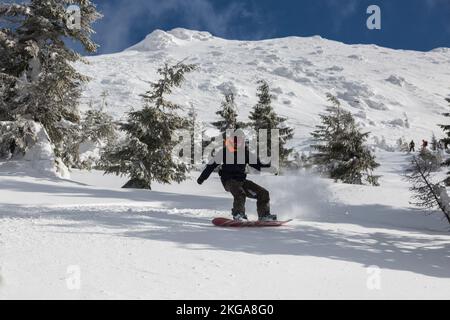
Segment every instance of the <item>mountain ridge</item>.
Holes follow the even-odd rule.
[[[256,101],[256,81],[265,78],[271,86],[276,111],[289,119],[289,124],[297,130],[293,146],[306,150],[309,143],[309,133],[318,122],[318,117],[327,104],[325,94],[329,92],[337,96],[345,108],[352,112],[364,130],[372,132],[373,145],[384,139],[392,146],[398,138],[421,140],[429,138],[433,132],[439,133],[438,123],[445,121],[441,114],[449,108],[444,99],[450,95],[450,51],[443,48],[428,52],[389,49],[373,45],[350,45],[318,37],[292,37],[254,41],[226,40],[206,32],[177,28],[169,31],[155,30],[142,41],[120,53],[89,57],[90,66],[77,64],[78,70],[94,79],[85,87],[83,104],[85,109],[91,99],[96,104],[100,103],[102,91],[109,91],[108,103],[111,114],[120,119],[132,108],[139,108],[142,104],[139,95],[149,89],[147,81],[156,81],[156,69],[166,62],[182,61],[199,64],[199,70],[187,76],[183,87],[174,91],[173,100],[187,107],[192,103],[198,109],[201,119],[207,123],[216,120],[215,111],[219,108],[223,93],[230,90],[235,92],[241,121],[245,120]]]

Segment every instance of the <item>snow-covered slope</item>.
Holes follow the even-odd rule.
[[[156,80],[156,69],[166,61],[184,61],[199,64],[200,70],[189,75],[183,87],[175,92],[173,99],[185,106],[192,102],[199,110],[203,121],[211,122],[222,98],[221,92],[231,89],[235,91],[241,119],[245,120],[256,99],[256,80],[267,79],[272,87],[276,110],[281,114],[288,117],[291,125],[297,130],[294,145],[302,147],[308,144],[309,134],[318,120],[318,116],[326,104],[325,93],[330,92],[338,96],[346,107],[355,115],[362,126],[380,139],[384,136],[389,144],[394,144],[399,137],[418,140],[431,137],[431,131],[440,131],[435,125],[444,121],[440,114],[448,109],[444,98],[450,96],[450,48],[441,48],[428,52],[419,52],[387,49],[373,45],[348,45],[318,37],[302,38],[296,37],[259,41],[232,41],[215,37],[208,33],[176,28],[168,32],[157,30],[148,35],[143,41],[121,53],[93,57],[89,58],[91,65],[78,65],[79,70],[93,78],[86,88],[84,96],[86,105],[89,100],[100,103],[102,91],[110,92],[107,101],[114,116],[120,117],[132,107],[137,108],[141,106],[139,95],[149,87],[145,81]]]
[[[450,238],[448,225],[439,213],[430,216],[410,205],[408,185],[402,175],[411,155],[399,152],[387,152],[376,148],[381,187],[338,184],[326,179],[301,174],[290,176],[250,175],[251,179],[270,190],[272,211],[282,219],[293,218],[293,222],[279,229],[235,230],[216,228],[211,225],[212,216],[230,216],[231,196],[224,191],[216,174],[201,186],[195,183],[196,175],[179,185],[154,185],[152,191],[120,189],[126,178],[103,176],[101,172],[73,172],[72,180],[64,180],[14,163],[0,162],[0,298],[47,298],[82,299],[106,298],[203,299],[398,298],[448,299],[450,291]],[[195,103],[204,121],[211,121],[222,97],[221,92],[230,88],[236,92],[242,120],[246,117],[255,100],[256,80],[263,78],[271,82],[277,111],[287,117],[296,130],[295,146],[307,149],[309,134],[326,104],[325,92],[338,95],[368,131],[392,144],[400,137],[419,139],[429,137],[442,118],[439,114],[446,109],[444,98],[450,94],[450,51],[444,48],[427,53],[393,50],[371,46],[351,46],[319,38],[290,38],[252,42],[228,41],[195,31],[176,29],[169,32],[155,31],[140,43],[122,53],[88,58],[92,64],[77,67],[94,78],[84,92],[86,106],[90,98],[100,103],[102,90],[109,91],[108,104],[113,115],[120,119],[131,107],[140,108],[139,94],[146,90],[148,80],[156,80],[156,68],[167,60],[199,63],[201,69],[188,77],[185,85],[174,93],[174,98],[182,104]],[[254,200],[246,204],[250,218],[256,218]]]
[[[282,218],[295,218],[293,222],[280,229],[224,229],[213,227],[210,220],[215,216],[228,216],[232,199],[222,188],[218,177],[213,177],[202,186],[197,186],[194,178],[179,185],[155,185],[153,191],[126,190],[118,188],[125,180],[98,173],[74,172],[72,181],[14,173],[0,164],[0,298],[127,299],[285,299],[400,298],[447,299],[450,292],[450,236],[445,223],[438,215],[428,216],[410,206],[408,202],[408,184],[398,175],[409,156],[398,153],[380,152],[382,187],[342,185],[308,176],[281,177],[255,176],[250,178],[271,190],[272,208]],[[247,206],[251,218],[255,218],[255,202],[250,200]]]

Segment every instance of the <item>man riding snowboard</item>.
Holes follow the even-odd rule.
[[[269,193],[266,189],[247,179],[246,169],[248,165],[260,171],[263,168],[269,168],[272,164],[262,164],[258,158],[249,152],[248,146],[246,145],[245,136],[241,130],[237,130],[234,136],[224,140],[224,147],[216,153],[215,157],[210,162],[203,171],[197,181],[200,185],[207,180],[216,167],[221,166],[219,170],[219,174],[222,184],[227,192],[230,192],[234,197],[232,212],[233,218],[238,221],[247,220],[245,212],[245,203],[247,198],[257,199],[257,211],[259,221],[272,221],[277,220],[277,216],[270,213],[270,200]],[[257,161],[249,161],[254,158]]]

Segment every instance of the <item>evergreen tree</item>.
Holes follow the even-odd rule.
[[[277,115],[272,106],[272,99],[273,97],[270,93],[270,88],[267,82],[261,79],[258,83],[257,93],[258,101],[250,113],[249,118],[251,120],[250,125],[257,133],[261,129],[268,129],[268,141],[271,141],[271,129],[278,129],[280,140],[279,146],[280,162],[282,166],[288,165],[288,158],[293,149],[285,147],[288,141],[293,138],[293,129],[286,125],[286,118]],[[268,148],[269,155],[271,153],[271,146],[269,143]]]
[[[234,93],[230,91],[230,92],[224,94],[224,100],[221,104],[221,107],[216,113],[221,119],[211,124],[216,127],[222,134],[226,132],[226,130],[234,130],[238,128],[239,124],[237,120],[237,109],[235,101]]]
[[[450,223],[450,200],[445,187],[439,183],[433,182],[434,178],[432,172],[436,170],[434,164],[430,162],[428,156],[413,156],[411,165],[406,172],[406,178],[411,184],[410,191],[413,191],[413,200],[411,203],[419,207],[427,209],[438,209],[442,212],[449,223]],[[429,151],[423,151],[429,153]]]
[[[79,153],[83,153],[87,151],[92,151],[97,148],[101,150],[105,149],[108,146],[112,146],[116,144],[118,135],[117,134],[117,126],[112,116],[103,111],[106,105],[104,100],[100,109],[96,109],[90,108],[83,116],[81,124],[81,133],[78,148]],[[97,153],[89,155],[83,154],[79,160],[76,167],[80,169],[87,169],[89,170],[97,166],[99,159]]]
[[[91,149],[93,145],[94,147],[103,148],[108,144],[114,144],[117,138],[117,127],[112,117],[103,110],[103,103],[101,109],[95,109],[90,101],[89,106],[89,110],[83,115],[79,125],[72,135],[67,136],[64,142],[66,152],[63,153],[62,158],[63,162],[70,168],[85,169],[91,169],[95,164],[98,159],[94,158],[89,159],[88,161],[80,159],[80,152],[88,145]]]
[[[441,170],[442,163],[443,159],[441,154],[437,152],[433,152],[427,149],[424,148],[423,147],[419,153],[418,157],[420,157],[420,161],[421,160],[428,164],[427,165],[430,171],[435,172],[437,172]]]
[[[56,156],[62,156],[65,151],[65,142],[69,136],[76,135],[80,118],[77,106],[81,92],[81,85],[89,79],[77,72],[73,65],[77,61],[81,60],[81,56],[65,44],[67,39],[77,41],[88,52],[96,52],[97,46],[90,38],[92,33],[91,24],[101,16],[96,10],[95,5],[89,0],[32,0],[16,4],[0,4],[0,18],[7,22],[0,31],[0,121],[19,121],[23,119],[31,119],[42,124],[48,133],[52,142],[55,146]],[[76,5],[80,8],[81,20],[79,28],[74,28],[68,22],[66,8],[69,4]]]
[[[191,164],[195,164],[195,152],[196,148],[199,148],[199,152],[203,150],[203,137],[205,133],[202,122],[198,118],[198,114],[195,107],[192,103],[188,114],[187,125],[190,133],[191,143]]]
[[[116,125],[112,117],[107,113],[101,110],[91,109],[84,114],[81,124],[81,137],[80,142],[92,142],[98,144],[107,143],[111,143],[115,141],[117,137]]]
[[[11,122],[5,121],[0,123],[0,159],[10,160],[16,157],[23,157],[31,146],[37,141],[36,133],[34,129],[33,122],[29,121],[19,121]]]
[[[312,132],[312,136],[316,143],[311,146],[316,152],[312,157],[313,162],[324,172],[330,176],[330,178],[351,184],[362,184],[364,179],[372,185],[378,185],[378,177],[373,175],[373,170],[380,165],[375,161],[375,157],[364,144],[368,137],[369,133],[362,133],[356,124],[354,119],[350,112],[343,110],[338,99],[330,94],[327,94],[328,100],[333,104],[326,109],[327,113],[320,115],[322,124],[316,126],[316,130]]]
[[[442,124],[438,126],[443,129],[443,130],[446,135],[446,137],[441,140],[444,144],[446,149],[449,144],[450,146],[450,124]],[[448,117],[450,117],[450,113],[444,113],[443,116]],[[450,98],[447,98],[446,100],[450,105]],[[450,163],[449,164],[450,166]]]
[[[446,135],[447,136],[440,141],[444,144],[444,149],[448,149],[447,148],[450,143],[450,124],[442,124],[438,126],[441,127],[445,133]],[[446,186],[450,186],[450,171],[446,173],[448,175],[445,181]],[[450,165],[450,158],[443,163],[443,165],[449,167]],[[444,113],[443,115],[446,117],[450,117],[450,113]],[[450,105],[450,98],[447,98],[446,100]]]
[[[437,151],[438,147],[438,142],[436,137],[434,133],[432,134],[431,143],[431,150],[433,151]]]
[[[402,137],[397,140],[397,150],[403,152],[408,152],[409,150],[409,145],[407,141],[406,141],[404,137]]]
[[[119,175],[127,175],[130,179],[123,187],[128,188],[151,189],[151,182],[156,181],[161,183],[180,182],[185,180],[188,169],[187,165],[178,161],[172,152],[177,143],[172,139],[176,130],[187,129],[186,119],[176,113],[181,106],[166,99],[166,95],[170,95],[174,87],[180,87],[185,79],[185,74],[196,69],[196,65],[186,65],[181,62],[171,66],[167,64],[157,70],[161,78],[155,83],[151,83],[151,89],[143,95],[144,105],[142,110],[129,112],[128,121],[120,127],[128,135],[124,143],[117,147],[109,148],[103,153],[100,164],[106,173],[113,173]]]
[[[309,157],[303,152],[300,153],[297,151],[293,153],[293,160],[290,164],[291,168],[300,169],[310,169],[312,165],[311,162],[311,157]]]

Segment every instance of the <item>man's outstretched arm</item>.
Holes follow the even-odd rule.
[[[211,174],[218,165],[216,162],[214,162],[209,164],[208,164],[201,174],[197,180],[197,183],[201,185],[204,181],[208,179]]]

